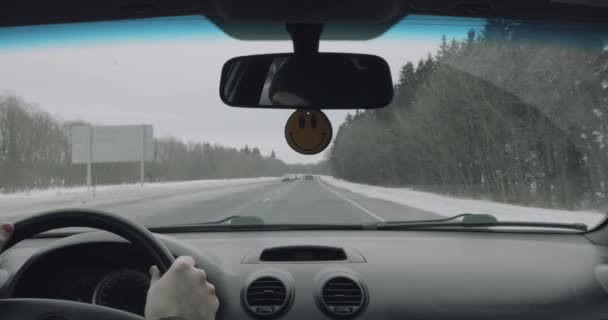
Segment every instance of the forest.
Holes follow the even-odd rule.
[[[408,62],[401,68],[393,102],[386,109],[359,111],[348,115],[345,122],[340,126],[329,156],[329,162],[334,176],[356,182],[376,185],[406,187],[456,196],[480,198],[508,203],[572,209],[608,209],[608,58],[603,37],[606,31],[592,25],[566,26],[528,23],[504,20],[490,20],[485,26],[470,30],[467,37],[460,40],[448,40],[444,35],[438,50],[416,64]]]
[[[87,124],[85,122],[61,121],[14,94],[0,95],[0,192],[7,193],[37,188],[80,185],[86,184],[86,168],[84,164],[71,164],[71,150],[69,135],[71,126]],[[168,181],[279,176],[288,173],[323,173],[324,163],[308,165],[287,164],[276,157],[274,150],[265,156],[257,147],[244,146],[240,149],[200,142],[185,142],[173,137],[155,139],[155,160],[146,164],[146,181]],[[93,165],[93,184],[135,183],[139,181],[139,163],[98,163]]]

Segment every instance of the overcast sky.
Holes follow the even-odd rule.
[[[38,104],[40,108],[64,120],[82,120],[101,125],[138,124],[153,124],[156,137],[173,136],[189,141],[204,141],[239,148],[246,145],[259,147],[265,156],[274,150],[278,157],[288,162],[313,162],[322,159],[324,155],[304,156],[292,151],[285,141],[283,133],[284,125],[291,111],[232,108],[221,103],[218,91],[220,70],[225,61],[234,56],[253,54],[291,51],[291,43],[286,41],[262,42],[238,41],[227,38],[163,40],[109,43],[90,43],[17,48],[0,50],[0,91],[10,91],[30,102]],[[360,42],[327,42],[321,44],[321,51],[339,51],[378,54],[386,59],[392,69],[393,78],[397,77],[400,67],[407,61],[416,61],[437,49],[439,37],[429,37],[429,40],[415,39],[409,41],[383,38]],[[336,132],[347,111],[327,111]]]

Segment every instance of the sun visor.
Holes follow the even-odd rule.
[[[238,40],[254,40],[258,41],[281,40],[291,40],[289,33],[287,32],[285,22],[257,21],[230,21],[209,17],[210,21],[212,22],[227,35]],[[330,22],[324,24],[324,30],[320,40],[370,40],[379,37],[393,27],[403,17],[396,17],[391,20],[380,22],[364,22],[360,23],[350,22]]]
[[[280,0],[214,0],[216,13],[225,20],[232,21],[265,21],[304,22],[302,23],[347,21],[356,22],[379,22],[386,21],[399,14],[400,4],[398,0],[294,0],[290,1]]]

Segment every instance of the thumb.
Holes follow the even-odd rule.
[[[161,276],[160,271],[156,266],[152,266],[149,271],[150,273],[151,280],[151,284],[153,284],[160,279]]]
[[[9,239],[11,237],[14,230],[14,226],[11,224],[5,223],[0,226],[0,251],[2,250],[5,244]]]

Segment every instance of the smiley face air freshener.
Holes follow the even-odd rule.
[[[296,110],[289,118],[285,127],[285,137],[290,147],[296,152],[307,155],[313,155],[322,152],[330,143],[332,136],[332,126],[327,116],[321,110]]]

